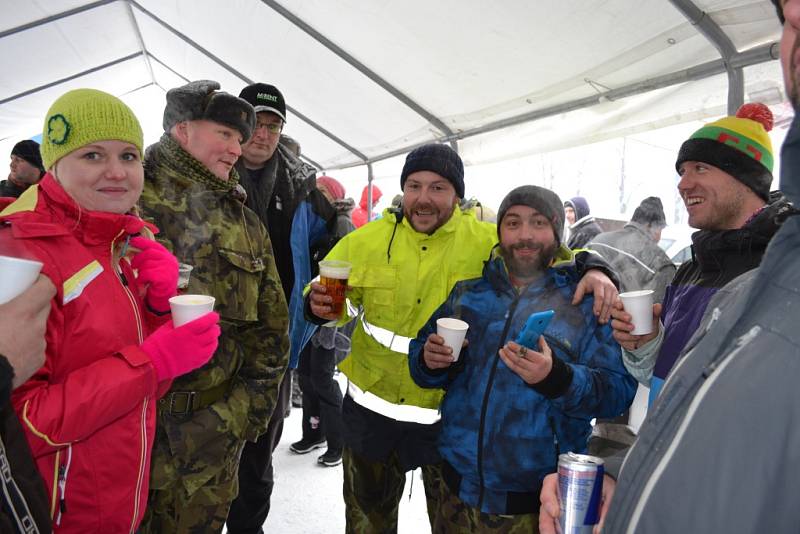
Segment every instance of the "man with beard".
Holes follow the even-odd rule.
[[[38,142],[31,140],[24,140],[17,143],[13,148],[11,154],[10,171],[7,180],[0,182],[0,197],[9,197],[18,198],[28,187],[39,182],[44,174],[44,170]]]
[[[800,511],[796,504],[800,481],[794,474],[800,469],[797,407],[800,403],[796,378],[800,372],[797,308],[800,303],[800,216],[790,207],[781,214],[782,224],[773,236],[758,268],[751,269],[718,290],[710,301],[700,323],[672,371],[628,455],[617,483],[609,476],[604,477],[601,523],[606,532],[793,532],[800,523]],[[781,57],[786,91],[797,113],[800,36],[800,0],[773,0],[783,26]],[[789,202],[800,202],[800,120],[796,114],[781,151],[781,188]],[[556,533],[559,510],[556,474],[546,477],[541,496],[540,531],[545,534]],[[621,458],[615,458],[608,471],[616,478]]]
[[[463,163],[456,152],[444,144],[426,144],[408,153],[399,181],[404,195],[400,210],[385,209],[382,218],[343,237],[325,258],[351,262],[348,299],[363,309],[353,333],[351,354],[338,366],[350,381],[342,407],[344,427],[344,496],[346,508],[346,532],[392,532],[397,530],[397,513],[407,471],[421,467],[431,522],[438,508],[439,458],[435,445],[440,426],[438,409],[444,391],[437,389],[422,389],[413,382],[408,369],[408,344],[450,292],[455,282],[480,277],[483,265],[497,239],[495,225],[478,221],[472,212],[464,212],[457,206],[465,191]],[[594,313],[605,319],[607,299],[617,294],[613,284],[601,272],[591,269],[577,287],[574,302],[580,302],[585,291],[594,291]],[[307,299],[307,317],[320,323],[341,319],[342,324],[351,318],[333,315],[324,285],[313,283]],[[598,255],[583,254],[584,271],[602,262]]]
[[[585,452],[593,418],[618,416],[631,404],[637,384],[625,369],[609,326],[601,326],[592,312],[592,298],[586,299],[577,307],[570,304],[579,279],[573,252],[560,243],[565,218],[560,198],[553,192],[530,184],[512,190],[501,203],[498,214],[499,243],[480,278],[458,282],[445,302],[431,317],[410,345],[409,368],[414,381],[423,388],[443,388],[446,392],[441,406],[442,420],[438,448],[442,458],[442,480],[439,511],[433,526],[433,532],[472,531],[489,532],[536,531],[538,498],[542,477],[556,468],[558,452]],[[451,349],[438,334],[436,320],[450,316],[468,322],[467,343],[455,363]],[[553,309],[555,316],[536,343],[524,347],[515,342],[531,313]]]
[[[758,266],[770,240],[793,209],[780,192],[769,192],[772,181],[773,152],[768,132],[772,126],[772,114],[764,104],[745,104],[736,114],[705,125],[694,133],[681,146],[675,163],[680,178],[678,188],[689,215],[689,225],[700,230],[692,235],[693,259],[683,263],[666,290],[662,306],[654,305],[652,334],[632,335],[633,325],[619,302],[613,313],[614,336],[624,349],[623,359],[630,372],[646,385],[650,385],[650,404],[658,396],[660,389],[683,349],[698,327],[709,302],[717,290],[738,276]]]

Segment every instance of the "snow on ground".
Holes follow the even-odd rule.
[[[285,424],[281,441],[274,453],[273,459],[276,479],[270,513],[264,525],[265,533],[292,534],[330,534],[343,533],[345,528],[344,509],[342,494],[342,466],[332,467],[319,467],[316,459],[325,449],[318,449],[304,455],[293,454],[288,446],[301,438],[302,408],[293,408]],[[430,531],[420,470],[407,474],[407,484],[400,507],[398,534],[424,534]],[[412,493],[409,500],[409,488],[412,475],[414,479]]]
[[[286,419],[282,439],[274,453],[273,459],[276,479],[270,513],[264,525],[264,533],[289,534],[335,534],[344,532],[345,524],[342,491],[342,466],[332,467],[320,467],[316,462],[319,455],[323,453],[325,449],[318,449],[304,455],[297,455],[289,450],[290,444],[301,439],[302,408],[292,408],[290,416]],[[400,504],[398,534],[428,534],[430,530],[420,469],[408,474],[404,495]],[[637,430],[646,410],[647,390],[640,387],[632,410],[632,423]],[[338,377],[344,391],[346,379],[340,373]],[[414,480],[410,497],[411,482],[412,476]]]

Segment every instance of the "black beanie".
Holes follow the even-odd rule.
[[[533,185],[525,185],[516,188],[509,192],[500,204],[497,216],[497,228],[499,237],[502,220],[509,208],[515,205],[523,205],[531,207],[544,216],[551,222],[557,243],[561,245],[565,216],[562,202],[556,193],[548,189]]]
[[[666,221],[662,203],[659,197],[650,196],[644,199],[635,210],[631,220],[633,222],[658,228],[664,228],[666,225]]]
[[[36,141],[30,140],[24,140],[17,143],[12,149],[11,154],[24,160],[36,167],[43,173],[44,169],[40,149],[40,145]]]
[[[400,185],[402,190],[408,176],[414,172],[423,171],[431,171],[441,176],[453,184],[458,198],[464,198],[465,189],[464,180],[464,170],[463,163],[459,155],[447,145],[433,143],[421,146],[411,151],[407,156],[401,175]]]

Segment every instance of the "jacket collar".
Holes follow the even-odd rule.
[[[145,175],[157,175],[164,174],[173,182],[187,188],[194,183],[204,184],[209,190],[229,192],[236,189],[239,183],[239,175],[235,166],[231,170],[227,180],[221,180],[204,165],[181,147],[178,143],[169,133],[165,132],[159,141],[146,149],[144,159]]]
[[[594,222],[594,216],[588,214],[575,221],[576,222],[569,226],[569,230],[574,230],[584,225]]]
[[[87,244],[103,244],[112,242],[117,237],[125,234],[132,235],[140,232],[147,224],[136,215],[93,211],[89,211],[80,207],[64,190],[51,174],[47,173],[38,184],[29,188],[17,201],[6,208],[1,215],[3,219],[11,221],[15,237],[38,237],[71,234]]]
[[[629,221],[624,225],[623,229],[628,229],[637,232],[646,238],[655,243],[650,232],[647,230],[646,226],[634,221]]]
[[[761,258],[771,238],[778,230],[786,218],[797,213],[781,192],[775,191],[770,194],[770,202],[743,227],[738,229],[721,231],[703,230],[696,232],[692,235],[692,250],[695,260],[703,271],[723,270],[731,262],[749,262],[756,261]]]
[[[546,280],[558,287],[563,287],[579,280],[575,264],[575,253],[563,244],[557,250],[553,262],[540,280]],[[514,290],[511,282],[505,262],[500,252],[499,243],[492,250],[489,261],[485,263],[483,272],[484,276],[495,289]]]
[[[795,113],[793,121],[781,149],[781,165],[780,188],[786,196],[788,200],[796,205],[800,205],[800,113]]]

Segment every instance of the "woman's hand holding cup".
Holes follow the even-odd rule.
[[[137,279],[141,285],[147,284],[146,302],[154,310],[160,312],[170,311],[169,299],[177,294],[178,274],[178,260],[164,246],[157,242],[140,236],[130,239],[130,245],[139,250],[131,262],[132,268],[138,271]]]

